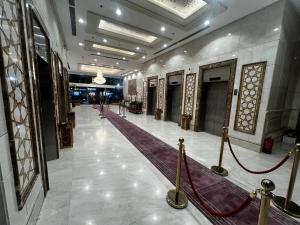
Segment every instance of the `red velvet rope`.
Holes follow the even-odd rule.
[[[189,182],[192,189],[196,197],[202,206],[212,215],[218,217],[229,217],[238,213],[248,206],[251,202],[254,199],[249,196],[247,198],[238,208],[230,212],[224,213],[217,212],[207,206],[205,202],[201,199],[196,190],[193,183],[188,165],[187,160],[186,154],[184,153],[183,152],[184,163],[185,161],[185,166]]]
[[[231,153],[236,161],[239,165],[240,166],[245,170],[250,173],[255,174],[264,174],[269,173],[277,169],[281,166],[289,159],[290,155],[290,153],[289,153],[276,165],[270,169],[269,169],[262,171],[255,171],[247,169],[246,167],[241,164],[241,163],[237,158],[234,152],[233,151],[229,138],[227,138],[227,140],[229,147]]]

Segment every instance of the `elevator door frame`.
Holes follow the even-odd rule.
[[[227,94],[225,110],[224,121],[223,125],[227,127],[228,127],[230,118],[231,107],[232,101],[233,92],[236,69],[237,59],[232,59],[230,60],[224,61],[206,65],[202,66],[199,67],[199,75],[197,91],[196,111],[195,116],[195,120],[194,131],[198,132],[203,130],[203,127],[199,124],[199,120],[201,120],[201,113],[203,110],[201,109],[202,103],[203,82],[204,72],[207,70],[223,67],[230,67],[230,73],[227,87],[227,91],[226,96]]]
[[[145,108],[146,112],[146,115],[151,115],[148,113],[148,109],[150,98],[149,100],[149,95],[148,91],[149,91],[150,80],[156,79],[156,98],[155,107],[156,105],[155,109],[156,111],[157,105],[157,99],[158,95],[157,91],[158,93],[157,87],[158,89],[158,76],[156,75],[157,76],[152,76],[147,78],[147,99],[146,110]]]
[[[169,73],[166,74],[165,91],[164,106],[164,110],[163,119],[164,121],[168,121],[167,115],[168,103],[168,94],[169,96],[168,86],[169,80],[171,76],[176,76],[180,75],[181,77],[181,82],[180,100],[181,98],[179,110],[178,125],[180,125],[181,117],[182,108],[183,98],[183,90],[184,86],[183,84],[184,74],[184,70],[179,70],[181,71],[177,71]]]

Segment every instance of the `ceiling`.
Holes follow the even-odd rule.
[[[59,17],[68,52],[68,60],[70,67],[70,71],[75,72],[86,73],[81,69],[88,68],[90,72],[102,70],[104,75],[109,76],[119,76],[124,74],[129,71],[137,70],[141,67],[142,63],[204,35],[269,5],[276,2],[278,0],[173,0],[53,0],[55,8]],[[69,3],[71,3],[71,8],[75,9],[75,16],[72,21],[70,15],[70,7]],[[73,35],[72,32],[72,23],[73,21]]]

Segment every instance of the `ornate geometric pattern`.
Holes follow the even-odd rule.
[[[239,131],[252,134],[255,134],[260,103],[261,95],[263,84],[264,76],[265,74],[266,62],[255,63],[251,64],[243,65],[242,70],[240,86],[237,109],[234,128]]]
[[[193,114],[194,101],[195,85],[196,79],[196,75],[195,73],[193,74],[187,74],[186,76],[185,93],[184,111],[184,114],[192,116]]]
[[[163,110],[163,106],[164,94],[165,79],[164,78],[160,78],[162,79],[159,79],[158,96],[158,108],[162,110]]]
[[[147,108],[147,81],[144,81],[143,84],[143,107],[146,108]]]
[[[136,79],[132,79],[134,80],[129,80],[128,83],[128,94],[131,95],[135,95],[137,94],[137,90]]]
[[[26,75],[27,73],[24,68],[24,62],[22,48],[21,35],[23,35],[23,31],[19,29],[19,24],[22,17],[20,14],[20,5],[18,0],[0,0],[0,23],[1,52],[3,65],[3,69],[1,72],[6,113],[9,135],[11,141],[11,154],[15,178],[15,182],[18,202],[20,207],[22,207],[26,197],[30,191],[37,172],[36,163],[36,155],[33,149],[34,147],[30,120],[31,112],[30,114],[29,103],[30,93],[27,92],[28,84]]]

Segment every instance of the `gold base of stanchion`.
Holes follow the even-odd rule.
[[[228,176],[228,172],[225,168],[217,166],[212,166],[211,169],[213,172],[221,176],[224,176],[222,177]]]
[[[186,208],[188,204],[188,200],[186,196],[183,192],[179,191],[178,200],[178,202],[175,201],[176,191],[175,189],[173,190],[168,191],[166,199],[169,205],[173,207],[173,208],[180,209]]]
[[[274,205],[281,210],[286,213],[294,217],[300,218],[300,206],[295,203],[291,201],[289,205],[290,206],[286,208],[284,207],[286,198],[280,196],[276,196],[273,200]]]

